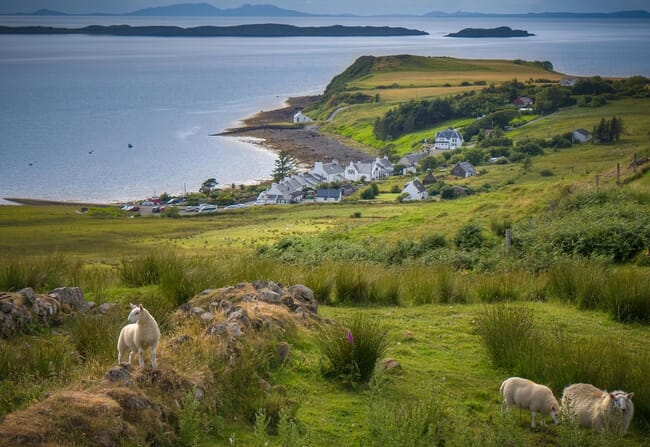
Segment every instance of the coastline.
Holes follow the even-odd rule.
[[[316,100],[319,96],[303,96],[289,98],[285,101],[286,106],[267,111],[261,111],[242,120],[240,126],[227,129],[213,136],[249,137],[261,140],[251,143],[259,144],[265,148],[274,152],[286,151],[294,157],[302,167],[311,167],[317,161],[327,162],[335,159],[342,163],[372,159],[373,155],[353,147],[349,144],[327,135],[322,134],[316,126],[295,125],[292,120],[295,113]]]

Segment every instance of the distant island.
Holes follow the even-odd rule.
[[[184,3],[155,7],[151,7],[122,13],[91,12],[74,14],[48,9],[40,9],[33,12],[19,12],[14,15],[57,16],[124,16],[157,17],[262,17],[304,17],[317,16],[340,17],[355,16],[351,14],[313,14],[278,7],[271,4],[247,4],[234,8],[218,8],[208,3]],[[587,18],[610,19],[650,19],[650,12],[643,10],[626,10],[621,11],[597,13],[589,12],[555,12],[533,13],[488,13],[457,11],[453,12],[432,11],[422,15],[390,14],[382,17],[483,17],[528,18],[560,18],[583,19]]]
[[[506,26],[488,29],[478,28],[466,28],[458,32],[448,34],[444,37],[474,38],[491,38],[524,37],[533,36],[536,34],[532,34],[525,30],[514,30]]]
[[[0,34],[55,34],[59,35],[68,34],[125,36],[174,37],[296,37],[305,36],[314,37],[399,36],[409,36],[428,35],[428,32],[400,27],[356,26],[344,26],[338,25],[318,27],[301,27],[283,24],[270,24],[253,24],[230,26],[203,26],[188,28],[172,26],[143,26],[113,25],[107,26],[93,25],[80,28],[61,28],[42,26],[30,26],[16,27],[0,26]]]

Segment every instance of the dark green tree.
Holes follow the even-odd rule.
[[[207,196],[209,196],[216,187],[218,183],[215,178],[209,178],[204,181],[198,191]]]
[[[287,151],[281,151],[278,156],[275,162],[275,166],[272,175],[274,181],[277,182],[290,175],[295,171],[296,166],[297,162],[295,158]]]

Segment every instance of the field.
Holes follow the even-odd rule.
[[[104,373],[115,364],[115,344],[130,302],[141,302],[157,317],[163,334],[158,357],[161,373],[201,384],[206,396],[200,401],[178,394],[155,398],[177,400],[164,410],[170,433],[152,440],[160,445],[405,446],[435,445],[648,446],[650,411],[647,343],[650,336],[650,185],[647,165],[629,168],[632,159],[650,155],[648,98],[626,97],[595,107],[566,107],[507,132],[512,140],[543,139],[581,127],[590,130],[603,118],[621,117],[625,125],[620,141],[609,144],[589,143],[547,150],[525,161],[481,165],[478,176],[457,180],[442,166],[434,173],[447,184],[467,187],[475,193],[457,198],[402,204],[394,191],[411,178],[396,176],[378,182],[379,194],[374,200],[361,200],[358,192],[340,204],[251,207],[204,216],[174,218],[136,217],[97,208],[84,213],[72,206],[0,206],[0,290],[12,293],[29,286],[41,294],[60,286],[81,286],[88,301],[119,304],[111,314],[89,324],[72,315],[56,328],[36,328],[0,341],[0,417],[21,413],[57,391],[88,392],[105,387]],[[390,59],[376,70],[346,80],[346,89],[380,96],[379,102],[352,104],[323,129],[368,145],[368,152],[386,145],[371,134],[375,118],[403,101],[444,96],[513,80],[559,80],[561,74],[544,70],[539,64],[501,61],[465,61],[434,58],[393,65]],[[203,335],[204,326],[179,316],[178,308],[189,301],[196,306],[205,291],[263,280],[286,286],[302,283],[314,291],[322,324],[307,324],[299,319],[285,321],[280,332],[251,331],[228,363],[230,345]],[[583,380],[604,389],[634,392],[635,418],[626,436],[581,430],[569,423],[531,429],[529,411],[502,412],[499,391],[501,380],[517,374],[550,386],[558,398],[566,385]],[[359,358],[337,370],[326,350],[371,342],[379,335],[386,336],[377,367],[365,381]],[[411,133],[392,141],[398,155],[410,152],[440,127],[472,124],[467,118]],[[119,445],[138,445],[148,420],[125,430]],[[284,363],[273,360],[277,343],[290,343],[292,353]],[[80,416],[60,413],[53,423],[64,427]],[[352,328],[347,337],[329,339],[330,330]],[[512,230],[513,244],[506,253],[504,231]],[[91,437],[72,441],[71,445],[94,445]],[[191,335],[192,342],[180,346],[175,341],[182,335]],[[319,117],[332,111],[323,105]]]

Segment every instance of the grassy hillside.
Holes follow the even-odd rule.
[[[395,176],[378,182],[379,195],[374,200],[361,200],[359,192],[340,204],[254,207],[182,218],[128,217],[114,209],[81,213],[73,206],[0,206],[0,291],[14,292],[28,286],[42,293],[59,286],[80,286],[95,303],[116,302],[118,307],[104,319],[70,318],[54,329],[32,327],[24,334],[0,341],[0,416],[31,408],[36,401],[45,406],[52,392],[88,393],[104,386],[104,373],[115,364],[115,343],[130,302],[141,302],[154,313],[164,333],[158,358],[163,373],[184,383],[201,378],[207,397],[199,402],[179,395],[165,419],[169,445],[396,446],[440,445],[647,446],[650,416],[647,341],[650,333],[650,175],[646,165],[630,169],[632,158],[650,155],[648,98],[609,99],[602,107],[567,107],[506,133],[512,140],[543,139],[580,127],[590,130],[604,117],[620,116],[626,125],[618,142],[545,148],[543,153],[505,164],[482,164],[476,177],[457,179],[449,174],[449,166],[435,166],[440,186],[464,186],[471,194],[454,199],[437,196],[422,203],[399,203],[397,192],[410,177]],[[333,81],[314,111],[323,121],[335,108],[349,107],[321,128],[369,144],[369,153],[387,144],[371,135],[375,118],[404,101],[445,96],[513,80],[557,80],[562,76],[536,63],[403,57],[363,58]],[[287,285],[304,284],[313,290],[324,324],[292,323],[275,332],[251,332],[233,354],[219,338],[205,336],[202,324],[178,318],[178,307],[207,300],[204,291],[259,280]],[[502,413],[498,389],[503,378],[518,374],[549,385],[559,398],[565,385],[584,380],[602,388],[634,391],[636,412],[631,431],[625,437],[581,431],[570,424],[531,429],[528,412]],[[398,361],[399,367],[378,367],[370,381],[361,381],[354,366],[334,374],[322,347],[331,320],[352,328],[357,316],[380,325],[389,344],[382,356]],[[411,152],[436,130],[432,128],[405,135],[392,141],[397,153]],[[362,93],[374,100],[357,104],[327,102],[341,93]],[[289,361],[278,364],[272,355],[279,341],[292,345]],[[143,436],[136,425],[122,443],[130,446]],[[76,416],[61,412],[56,423],[64,427]],[[512,229],[513,242],[506,254],[504,232]],[[180,335],[191,335],[192,342],[179,346],[176,341]],[[448,159],[449,164],[472,152],[457,152]],[[473,119],[440,124],[467,126]],[[79,437],[77,445],[93,445],[92,441]],[[354,342],[362,343],[364,335],[354,332]],[[342,348],[353,344],[342,337]],[[147,371],[136,373],[144,381]]]

